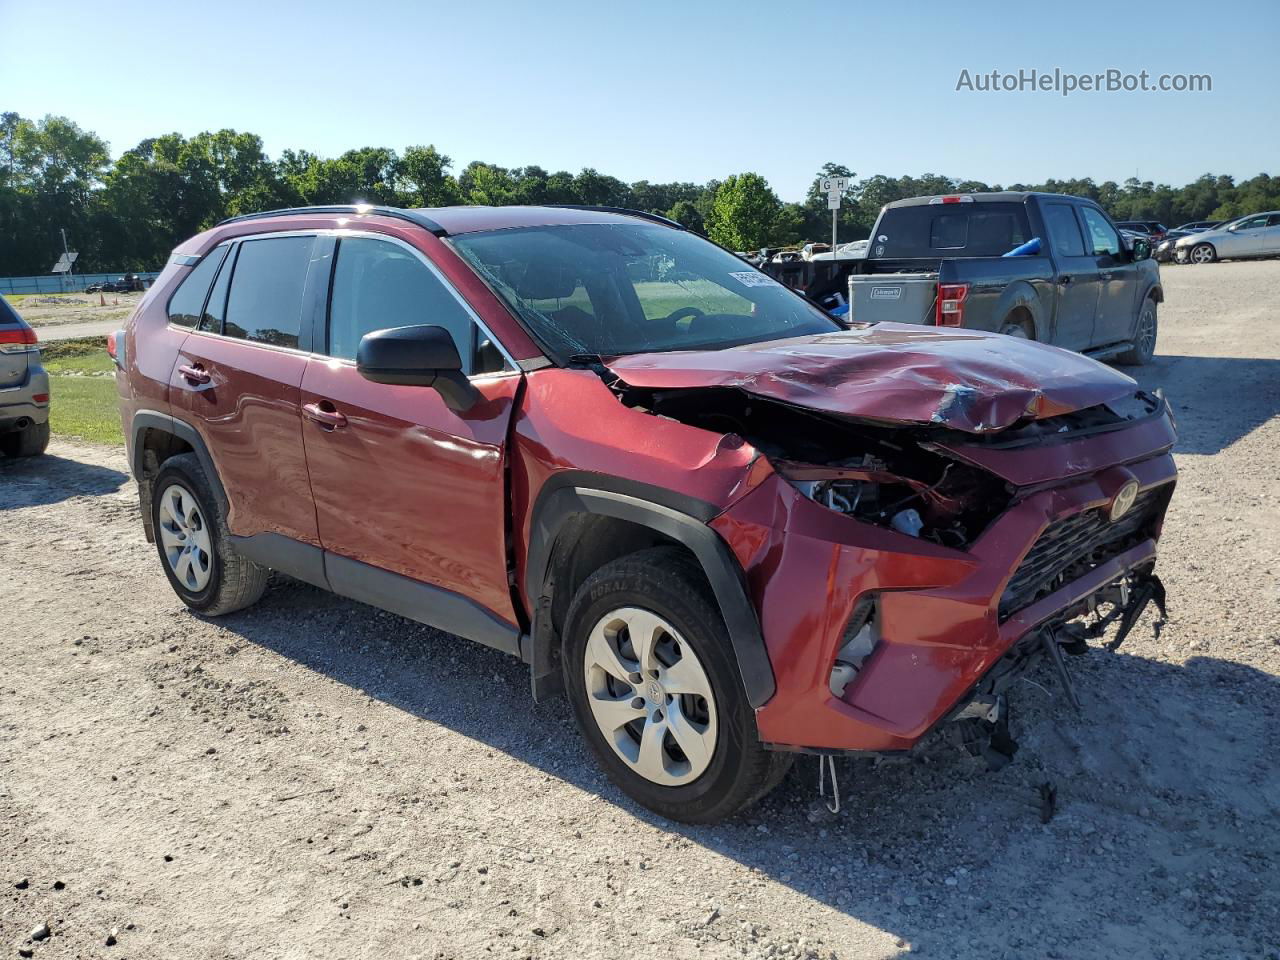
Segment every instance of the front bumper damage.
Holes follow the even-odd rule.
[[[1108,468],[1052,486],[1020,491],[1012,505],[963,551],[845,518],[803,496],[778,476],[770,477],[711,522],[741,562],[758,610],[777,685],[775,696],[756,712],[761,739],[775,748],[827,753],[908,751],[949,721],[960,721],[958,735],[999,750],[1001,713],[992,697],[1001,697],[1010,680],[1065,646],[1069,654],[1089,639],[1090,626],[1073,621],[1108,608],[1114,615],[1100,630],[1118,621],[1126,633],[1149,600],[1163,595],[1153,574],[1157,539],[1177,472],[1167,452],[1137,462]],[[875,645],[846,684],[833,684],[833,666],[869,600],[875,605]],[[1130,517],[1112,522],[1104,515],[1121,487],[1135,481],[1140,492]]]

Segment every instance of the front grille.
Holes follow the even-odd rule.
[[[1057,520],[1046,528],[1018,567],[1006,587],[999,604],[999,618],[1002,623],[1015,613],[1127,549],[1145,537],[1151,524],[1165,504],[1167,491],[1163,485],[1140,493],[1128,513],[1115,523],[1109,522],[1102,508],[1095,508]]]

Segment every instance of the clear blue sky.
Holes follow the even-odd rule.
[[[1133,176],[1179,185],[1205,172],[1248,176],[1280,172],[1279,4],[1270,0],[1028,3],[896,2],[576,2],[272,2],[163,3],[0,0],[0,108],[31,116],[65,114],[108,140],[115,155],[148,136],[229,127],[258,133],[273,156],[288,146],[333,155],[355,146],[433,143],[460,167],[473,160],[576,171],[586,165],[628,181],[707,180],[750,169],[764,174],[784,199],[798,199],[822,162],[843,162],[859,175],[937,173],[1006,184],[1076,176],[1121,180]],[[1211,73],[1212,93],[957,93],[959,73],[1056,68],[1073,72]]]

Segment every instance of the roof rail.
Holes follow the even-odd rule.
[[[633,209],[603,205],[563,204],[544,204],[543,206],[555,208],[619,214],[648,220],[681,230],[687,230],[682,224],[661,215]]]
[[[294,214],[345,214],[385,216],[407,221],[424,228],[438,237],[448,236],[448,231],[437,222],[417,211],[400,208],[359,204],[284,208],[241,215],[220,221],[220,225]]]

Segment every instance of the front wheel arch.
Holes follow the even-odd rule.
[[[532,609],[532,628],[522,657],[530,664],[535,698],[558,694],[558,658],[561,639],[552,614],[556,594],[563,586],[555,581],[555,562],[575,546],[574,528],[585,517],[608,517],[645,529],[654,540],[645,546],[668,543],[687,551],[704,575],[724,620],[747,699],[757,709],[771,698],[777,687],[757,614],[750,600],[743,571],[726,543],[707,523],[718,511],[711,505],[656,487],[646,499],[647,486],[618,478],[598,477],[614,489],[587,486],[584,474],[573,472],[543,491],[534,510],[525,574],[525,592]]]

